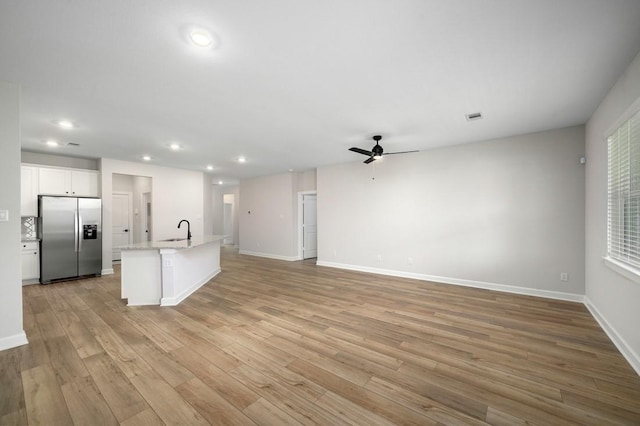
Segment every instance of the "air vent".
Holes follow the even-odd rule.
[[[74,147],[81,146],[78,143],[70,142],[69,142],[65,145],[69,146]]]
[[[482,118],[482,114],[481,112],[477,112],[475,113],[471,113],[466,115],[467,122],[468,121],[473,121],[478,120]]]

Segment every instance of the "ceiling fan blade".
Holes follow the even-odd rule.
[[[371,156],[373,155],[371,151],[369,151],[355,147],[351,147],[353,148],[349,148],[349,152],[350,151],[358,153],[369,156]]]
[[[419,152],[418,150],[410,150],[412,151],[395,152],[387,152],[383,153],[383,155],[387,155],[400,154],[410,153]]]
[[[372,156],[363,162],[366,164],[368,164],[376,160],[376,158],[375,158]]]

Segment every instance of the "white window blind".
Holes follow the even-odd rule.
[[[640,111],[625,122],[608,137],[608,253],[609,257],[634,267],[640,269]]]

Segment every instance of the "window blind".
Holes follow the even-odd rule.
[[[608,253],[609,257],[640,269],[640,110],[612,133],[608,138]]]

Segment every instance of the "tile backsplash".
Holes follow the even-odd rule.
[[[23,239],[33,239],[37,238],[37,217],[33,217],[22,217],[21,230],[21,235]]]

